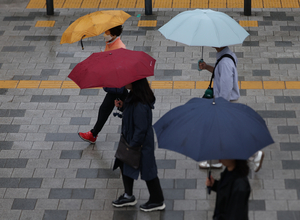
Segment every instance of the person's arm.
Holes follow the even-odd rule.
[[[212,73],[213,73],[214,67],[205,63],[206,62],[201,62],[200,64],[199,62],[199,67],[201,70],[205,69]]]
[[[223,62],[225,63],[221,63],[221,61],[218,65],[219,79],[219,89],[218,94],[215,94],[216,97],[222,97],[227,100],[230,101],[231,94],[233,89],[233,72],[232,67],[230,64]]]
[[[144,104],[139,103],[134,107],[134,111],[133,116],[134,117],[133,122],[134,130],[133,137],[130,142],[129,145],[133,147],[137,147],[142,145],[145,139],[146,134],[148,129],[149,124],[148,111],[150,107],[148,105],[144,105]]]

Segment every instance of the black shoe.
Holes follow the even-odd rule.
[[[124,194],[122,195],[116,200],[112,202],[112,205],[115,207],[133,206],[137,203],[136,198],[135,200],[135,196],[132,195],[130,199],[124,197]]]
[[[164,202],[158,203],[153,203],[148,201],[148,202],[142,205],[140,205],[140,210],[147,212],[156,211],[164,210],[166,206],[165,206]]]

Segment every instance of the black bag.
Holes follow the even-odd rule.
[[[214,77],[214,70],[213,72],[210,80],[210,83],[207,90],[205,92],[202,98],[211,99],[214,97],[213,88],[211,87],[212,85],[212,81]],[[217,61],[214,68],[215,71],[215,69],[217,65],[221,60],[222,58],[227,57],[231,59],[232,59],[232,60],[234,63],[236,67],[236,63],[234,59],[231,55],[227,54],[225,54],[221,56]]]
[[[117,150],[115,154],[115,157],[126,164],[134,168],[134,169],[138,169],[139,167],[141,155],[141,147],[143,146],[137,147],[132,147],[128,144],[123,135],[122,133],[120,139],[120,141]]]

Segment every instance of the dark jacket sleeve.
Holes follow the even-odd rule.
[[[215,180],[215,181],[211,189],[212,190],[215,192],[216,192],[218,188],[219,180]]]
[[[250,194],[250,186],[248,182],[241,178],[236,180],[234,186],[232,190],[231,196],[227,208],[228,206],[228,215],[224,220],[230,219],[231,220],[241,220],[248,219],[248,202]]]
[[[113,88],[103,87],[103,90],[106,92],[114,94],[122,94],[125,88],[126,87],[117,88]]]
[[[133,147],[137,147],[142,145],[145,139],[146,134],[148,129],[149,119],[148,115],[148,111],[150,107],[148,105],[144,105],[144,104],[139,103],[134,107],[133,118],[133,123],[134,129],[133,136],[129,144]]]

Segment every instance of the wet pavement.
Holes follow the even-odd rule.
[[[130,208],[113,208],[111,202],[124,192],[119,171],[112,171],[113,160],[119,138],[121,119],[111,116],[101,132],[95,145],[90,145],[79,138],[77,133],[90,130],[95,123],[99,107],[105,95],[102,89],[78,89],[67,77],[74,66],[92,53],[104,50],[105,43],[102,36],[84,40],[84,51],[78,43],[60,45],[60,38],[65,29],[75,20],[81,16],[99,9],[73,8],[56,8],[54,16],[46,16],[46,9],[27,9],[28,1],[8,1],[0,0],[0,183],[0,219],[11,220],[53,220],[81,220],[132,219],[171,220],[211,219],[214,208],[215,194],[208,196],[205,189],[206,171],[198,169],[198,163],[182,155],[161,149],[155,149],[158,171],[166,201],[166,210],[161,212],[145,213],[138,209],[139,205],[147,201],[148,193],[145,182],[137,180],[134,187],[134,194],[138,200],[138,205]],[[276,143],[264,149],[265,157],[262,168],[258,173],[251,172],[249,176],[252,190],[249,208],[249,220],[300,220],[300,82],[300,43],[299,39],[300,27],[300,12],[299,8],[253,8],[251,17],[244,16],[242,8],[218,8],[239,22],[247,21],[245,28],[250,34],[243,44],[229,47],[238,55],[238,70],[242,96],[238,101],[253,107],[265,120]],[[160,8],[153,8],[153,15],[145,16],[143,10],[138,8],[124,8],[132,16],[124,23],[124,31],[121,38],[128,49],[145,51],[157,60],[155,76],[149,78],[157,99],[153,113],[154,122],[171,109],[186,102],[193,97],[201,97],[211,75],[206,71],[197,71],[197,62],[201,55],[201,47],[191,47],[167,40],[156,30],[184,9]],[[215,49],[205,47],[204,52],[204,60],[212,65],[215,61]],[[141,20],[156,21],[154,27],[144,27],[138,26]],[[218,177],[220,171],[214,170],[213,176]]]

